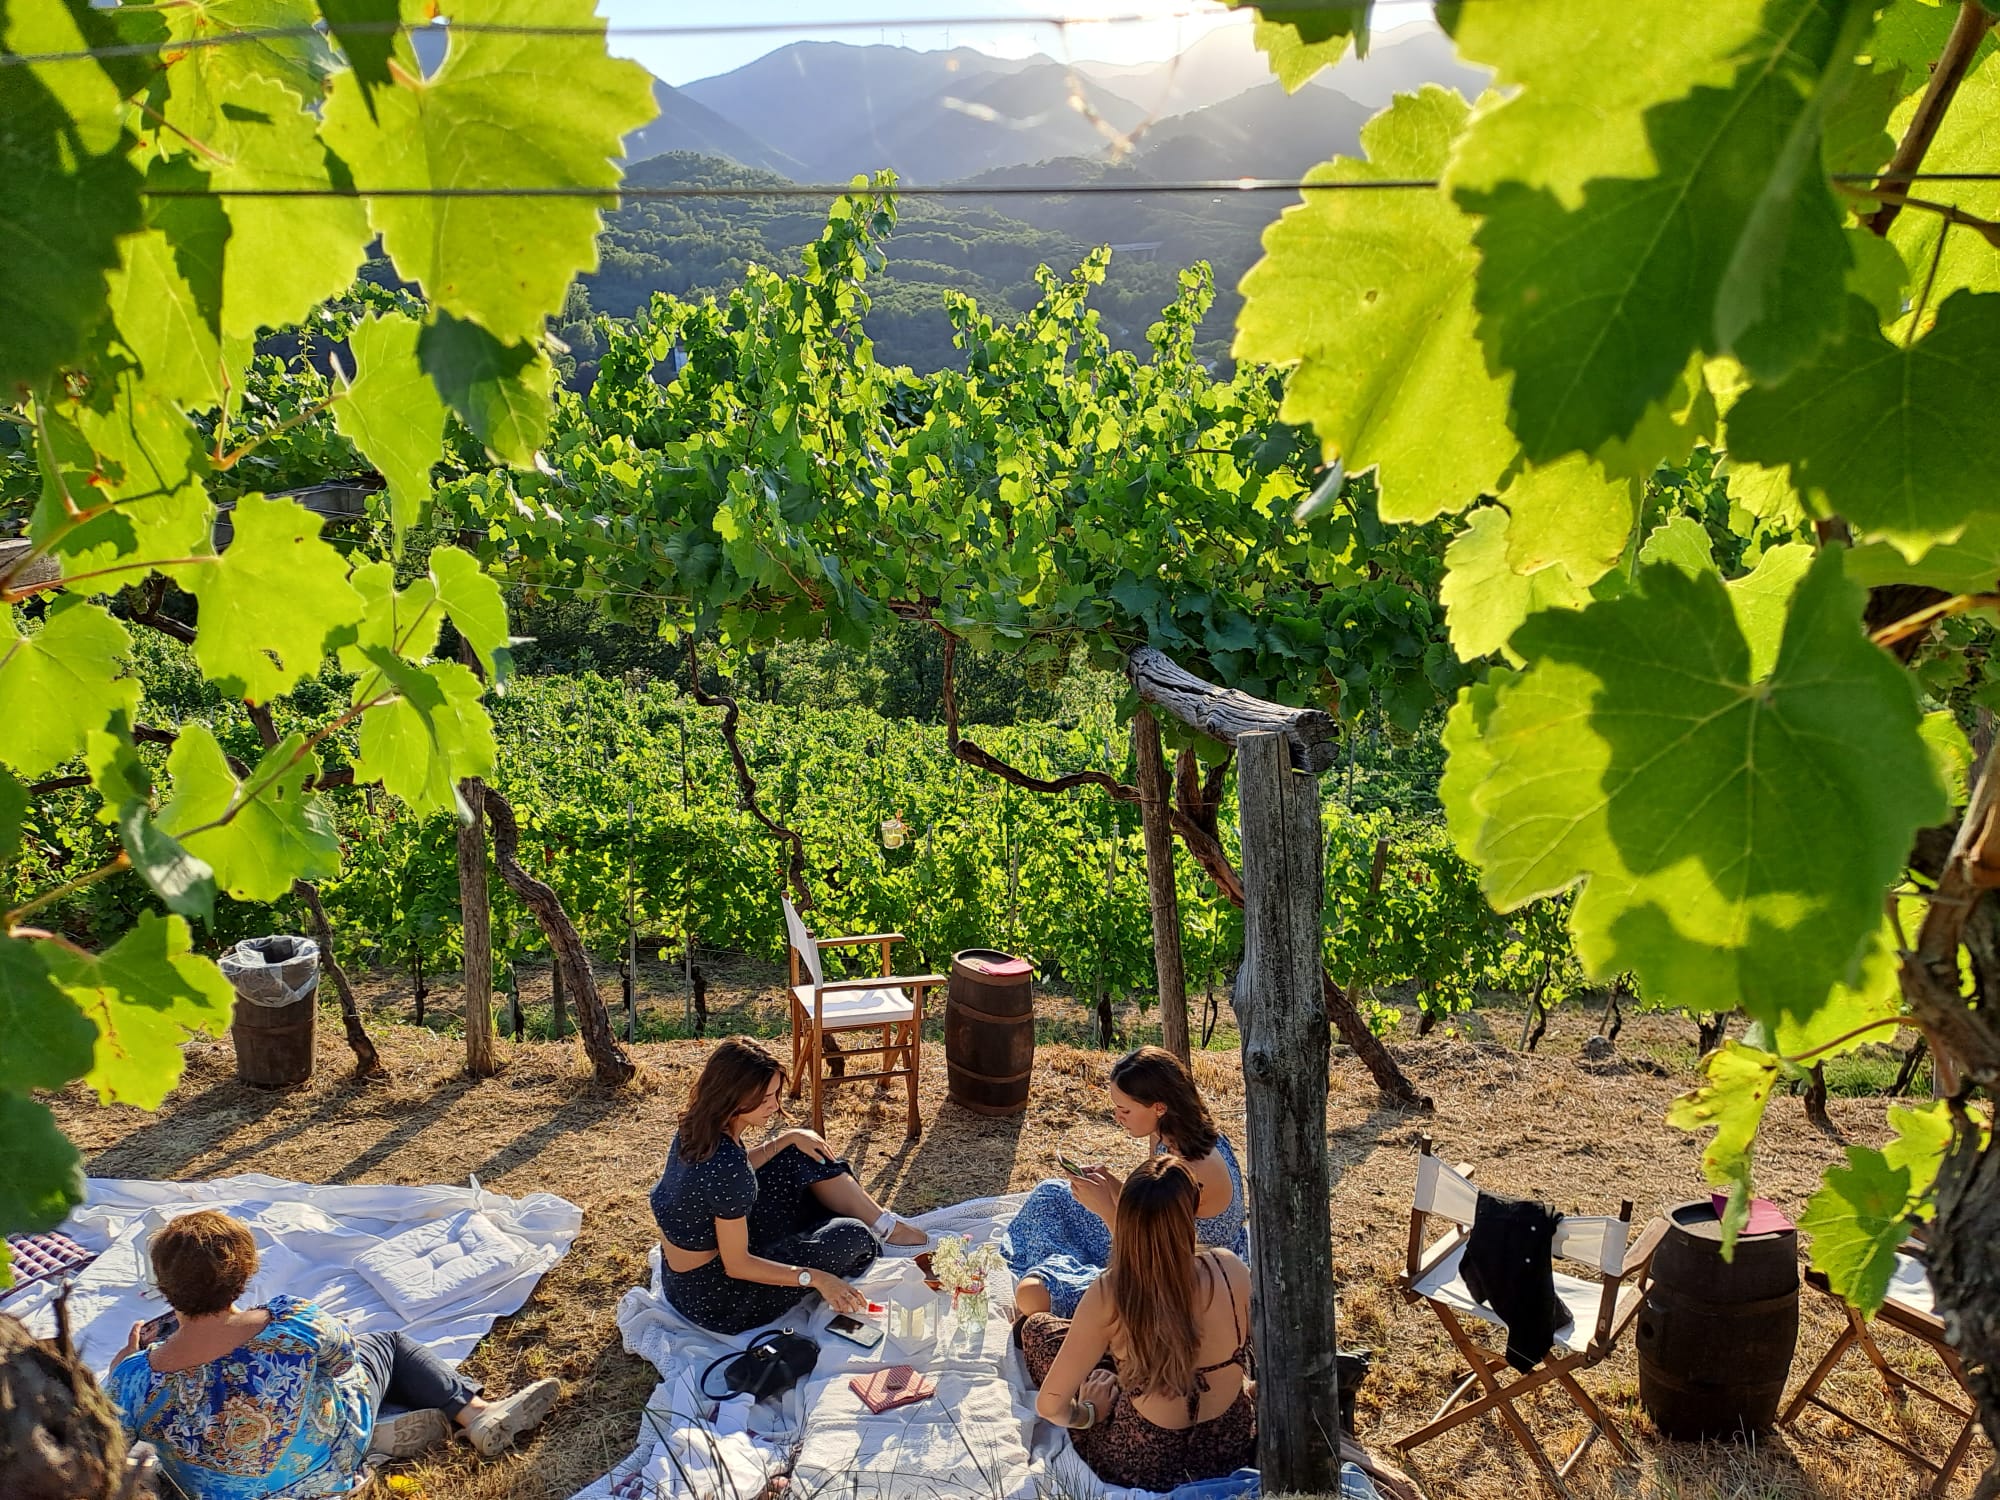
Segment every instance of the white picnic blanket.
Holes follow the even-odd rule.
[[[1107,1487],[1081,1462],[1064,1430],[1038,1421],[1024,1366],[1009,1340],[1012,1284],[1003,1269],[991,1291],[993,1310],[979,1345],[948,1337],[916,1364],[939,1380],[936,1398],[876,1415],[851,1391],[850,1377],[902,1360],[891,1346],[867,1352],[825,1333],[832,1313],[813,1297],[797,1311],[792,1326],[819,1339],[822,1354],[812,1376],[778,1401],[714,1403],[698,1394],[699,1377],[712,1361],[750,1341],[714,1335],[692,1324],[660,1296],[656,1250],[651,1285],[633,1289],[621,1300],[617,1319],[628,1351],[650,1361],[663,1377],[647,1402],[635,1451],[571,1500],[756,1500],[772,1475],[790,1472],[792,1500],[893,1500],[1026,1500],[1053,1493],[1079,1500],[1154,1500],[1150,1492]],[[1019,1209],[1025,1193],[959,1203],[912,1220],[935,1235],[966,1235],[976,1244],[996,1239]],[[881,1301],[910,1273],[902,1262],[916,1252],[891,1249],[855,1285]]]
[[[87,1365],[102,1375],[134,1324],[166,1310],[150,1280],[146,1249],[154,1230],[176,1216],[200,1208],[221,1208],[247,1223],[258,1241],[261,1267],[245,1293],[249,1304],[281,1292],[314,1300],[360,1333],[402,1329],[454,1366],[468,1355],[497,1319],[520,1309],[542,1275],[568,1251],[582,1222],[582,1209],[546,1192],[515,1200],[471,1186],[316,1186],[253,1173],[193,1183],[91,1178],[84,1200],[61,1229],[99,1256],[74,1279],[68,1306],[72,1331]],[[407,1311],[398,1311],[360,1266],[369,1253],[406,1234],[405,1245],[428,1245],[437,1276],[397,1289]],[[461,1238],[487,1253],[504,1246],[514,1258],[504,1266],[481,1260],[478,1275],[448,1273],[452,1250],[438,1251],[439,1225],[472,1226]],[[41,1336],[53,1336],[55,1285],[33,1283],[0,1304]]]

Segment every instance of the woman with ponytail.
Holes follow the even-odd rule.
[[[1186,1163],[1170,1154],[1151,1157],[1124,1182],[1117,1201],[1109,1267],[1084,1293],[1073,1321],[1040,1311],[1020,1319],[1014,1333],[1038,1390],[1038,1415],[1069,1430],[1080,1456],[1106,1484],[1158,1491],[1226,1475],[1254,1463],[1256,1446],[1255,1392],[1249,1369],[1249,1272],[1228,1249],[1202,1249],[1195,1238],[1200,1186]]]

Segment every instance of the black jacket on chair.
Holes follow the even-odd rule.
[[[1461,1267],[1463,1282],[1476,1301],[1493,1309],[1509,1330],[1505,1356],[1512,1367],[1524,1373],[1535,1368],[1551,1349],[1555,1332],[1572,1319],[1554,1289],[1552,1243],[1561,1215],[1543,1204],[1507,1199],[1480,1191]]]

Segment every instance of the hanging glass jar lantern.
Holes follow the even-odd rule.
[[[882,844],[885,849],[897,849],[904,846],[908,830],[899,812],[890,818],[883,820],[880,826]]]

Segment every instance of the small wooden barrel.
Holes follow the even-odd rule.
[[[1799,1272],[1795,1229],[1739,1236],[1731,1262],[1722,1259],[1720,1223],[1709,1199],[1686,1203],[1669,1212],[1670,1227],[1652,1258],[1652,1281],[1636,1322],[1640,1401],[1665,1437],[1684,1440],[1736,1439],[1770,1429],[1776,1419],[1798,1338]]]
[[[316,991],[298,1000],[273,1007],[239,998],[235,1003],[232,1030],[239,1080],[259,1087],[278,1087],[300,1084],[310,1079],[314,1065]]]
[[[988,1116],[1012,1116],[1027,1108],[1035,1047],[1031,965],[1024,960],[996,950],[970,949],[954,955],[949,971],[945,1031],[949,1098],[968,1110]]]

